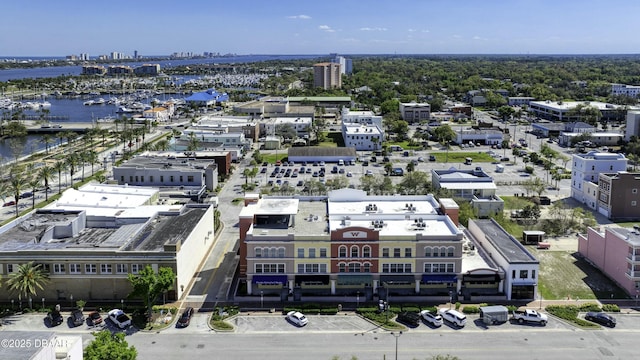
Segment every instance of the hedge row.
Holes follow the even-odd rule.
[[[579,313],[583,307],[587,309],[592,307],[591,304],[584,304],[580,307],[573,305],[552,305],[545,307],[546,311],[555,316],[573,323],[580,326],[585,327],[598,327],[598,325],[582,319],[580,319],[577,317]]]

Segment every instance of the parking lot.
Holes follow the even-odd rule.
[[[505,152],[511,161],[503,162],[499,159],[505,151],[497,149],[493,149],[489,146],[477,146],[472,149],[463,149],[453,145],[448,153],[465,152],[472,151],[486,153],[493,152],[495,156],[495,162],[475,162],[471,164],[465,164],[461,162],[441,162],[429,161],[430,153],[446,151],[440,149],[413,151],[409,151],[409,156],[404,156],[404,151],[395,151],[388,156],[389,160],[393,167],[402,169],[406,177],[408,163],[413,161],[415,165],[415,171],[421,171],[426,173],[430,176],[432,169],[448,169],[453,167],[457,169],[466,170],[481,167],[484,172],[493,177],[498,186],[496,195],[511,195],[524,193],[524,188],[519,184],[533,177],[538,177],[546,181],[547,174],[542,166],[534,166],[534,174],[529,174],[524,171],[525,166],[521,158],[514,158],[510,149]],[[313,180],[325,183],[337,177],[346,177],[349,187],[359,188],[361,184],[361,177],[368,175],[385,175],[384,162],[381,156],[376,156],[376,162],[371,161],[372,156],[371,152],[358,152],[359,161],[355,165],[330,163],[323,164],[310,162],[306,164],[296,163],[292,166],[279,166],[276,173],[276,165],[259,166],[259,172],[254,180],[257,186],[268,189],[286,190],[286,193],[301,193],[308,182]],[[555,197],[565,197],[570,195],[570,180],[566,179],[558,182],[558,189],[547,189],[545,195]],[[390,176],[391,181],[395,184],[400,183],[405,176]],[[504,165],[498,172],[498,164]],[[338,172],[332,172],[335,166]],[[323,175],[321,169],[325,169]]]
[[[351,312],[334,315],[307,315],[309,322],[305,327],[298,327],[287,321],[284,314],[257,313],[242,313],[227,320],[235,327],[231,333],[249,334],[254,333],[350,333],[355,334],[381,332],[385,331],[373,323]],[[520,331],[573,331],[579,328],[557,318],[550,316],[546,326],[540,326],[536,324],[520,324],[509,322],[496,325],[486,325],[480,320],[478,315],[467,315],[467,324],[461,330],[446,322],[440,328],[435,328],[423,321],[416,327],[403,330],[413,332],[464,332],[503,331],[513,332]],[[3,318],[0,330],[15,331],[54,331],[62,333],[90,333],[104,328],[85,325],[71,327],[67,320],[69,313],[64,313],[65,322],[58,326],[50,328],[44,322],[45,314],[30,314],[16,315]],[[160,332],[169,334],[176,333],[213,333],[208,324],[210,313],[195,313],[189,327],[180,329],[171,324]],[[640,312],[611,314],[618,320],[616,328],[600,327],[600,331],[612,332],[621,331],[640,331]],[[120,331],[107,319],[105,328],[115,332]],[[134,327],[130,327],[124,331],[128,336],[140,331]],[[584,313],[579,316],[584,318]]]

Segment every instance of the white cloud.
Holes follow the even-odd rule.
[[[366,27],[362,27],[364,28],[360,28],[360,31],[387,31],[387,28],[378,27],[372,28]]]
[[[299,19],[306,20],[311,19],[311,16],[305,15],[292,15],[294,16],[289,16],[286,18],[293,19]]]
[[[320,25],[318,28],[323,31],[328,32],[334,32],[336,31],[329,26],[327,25]]]
[[[479,36],[476,35],[475,37],[474,35],[472,39],[475,40],[481,40],[486,41],[487,39],[488,38],[483,38]]]
[[[408,32],[415,32],[419,30],[416,29],[408,29]]]

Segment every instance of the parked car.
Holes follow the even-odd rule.
[[[585,316],[585,320],[591,321],[602,325],[607,326],[612,328],[616,326],[616,319],[610,315],[602,312],[587,312]]]
[[[53,310],[47,314],[47,318],[51,326],[57,326],[63,323],[63,318],[59,310]]]
[[[191,307],[187,307],[183,312],[179,319],[177,320],[176,327],[183,328],[188,326],[190,322],[190,320],[193,314],[194,309]]]
[[[432,162],[436,161],[436,157],[433,155],[429,155],[429,161]]]
[[[131,320],[128,315],[125,314],[122,310],[118,309],[114,309],[108,312],[108,314],[109,319],[118,327],[118,328],[123,329],[131,325]]]
[[[308,324],[308,320],[305,315],[297,311],[291,311],[287,313],[286,319],[292,323],[296,325],[301,327],[306,325]]]
[[[451,309],[440,309],[439,312],[443,320],[448,322],[459,328],[465,327],[466,323],[466,316],[458,311]]]
[[[75,326],[79,326],[84,324],[85,322],[85,318],[81,309],[75,309],[73,310],[72,310],[70,318],[73,325]]]
[[[13,205],[15,205],[15,201],[10,201],[5,203],[4,203],[3,207],[15,206]]]
[[[88,318],[91,324],[94,325],[98,325],[103,323],[103,320],[101,315],[98,311],[94,311],[90,313],[89,312]]]
[[[406,312],[402,312],[397,315],[397,321],[401,322],[412,327],[415,327],[419,326],[420,320],[420,315],[417,313],[404,311]]]
[[[26,192],[19,195],[21,196],[18,196],[22,199],[29,198],[33,196],[33,193],[31,192]]]
[[[441,316],[439,314],[432,312],[428,310],[423,310],[419,313],[423,320],[432,325],[432,326],[439,327],[443,324],[443,320]]]

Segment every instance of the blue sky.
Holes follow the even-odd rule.
[[[83,53],[95,56],[113,51],[132,54],[135,49],[142,55],[164,55],[176,52],[212,52],[246,54],[323,54],[335,52],[345,54],[597,54],[640,53],[640,0],[626,0],[385,0],[234,0],[230,1],[200,0],[169,1],[165,0],[30,0],[3,2],[1,7],[0,34],[0,56],[60,56]]]

